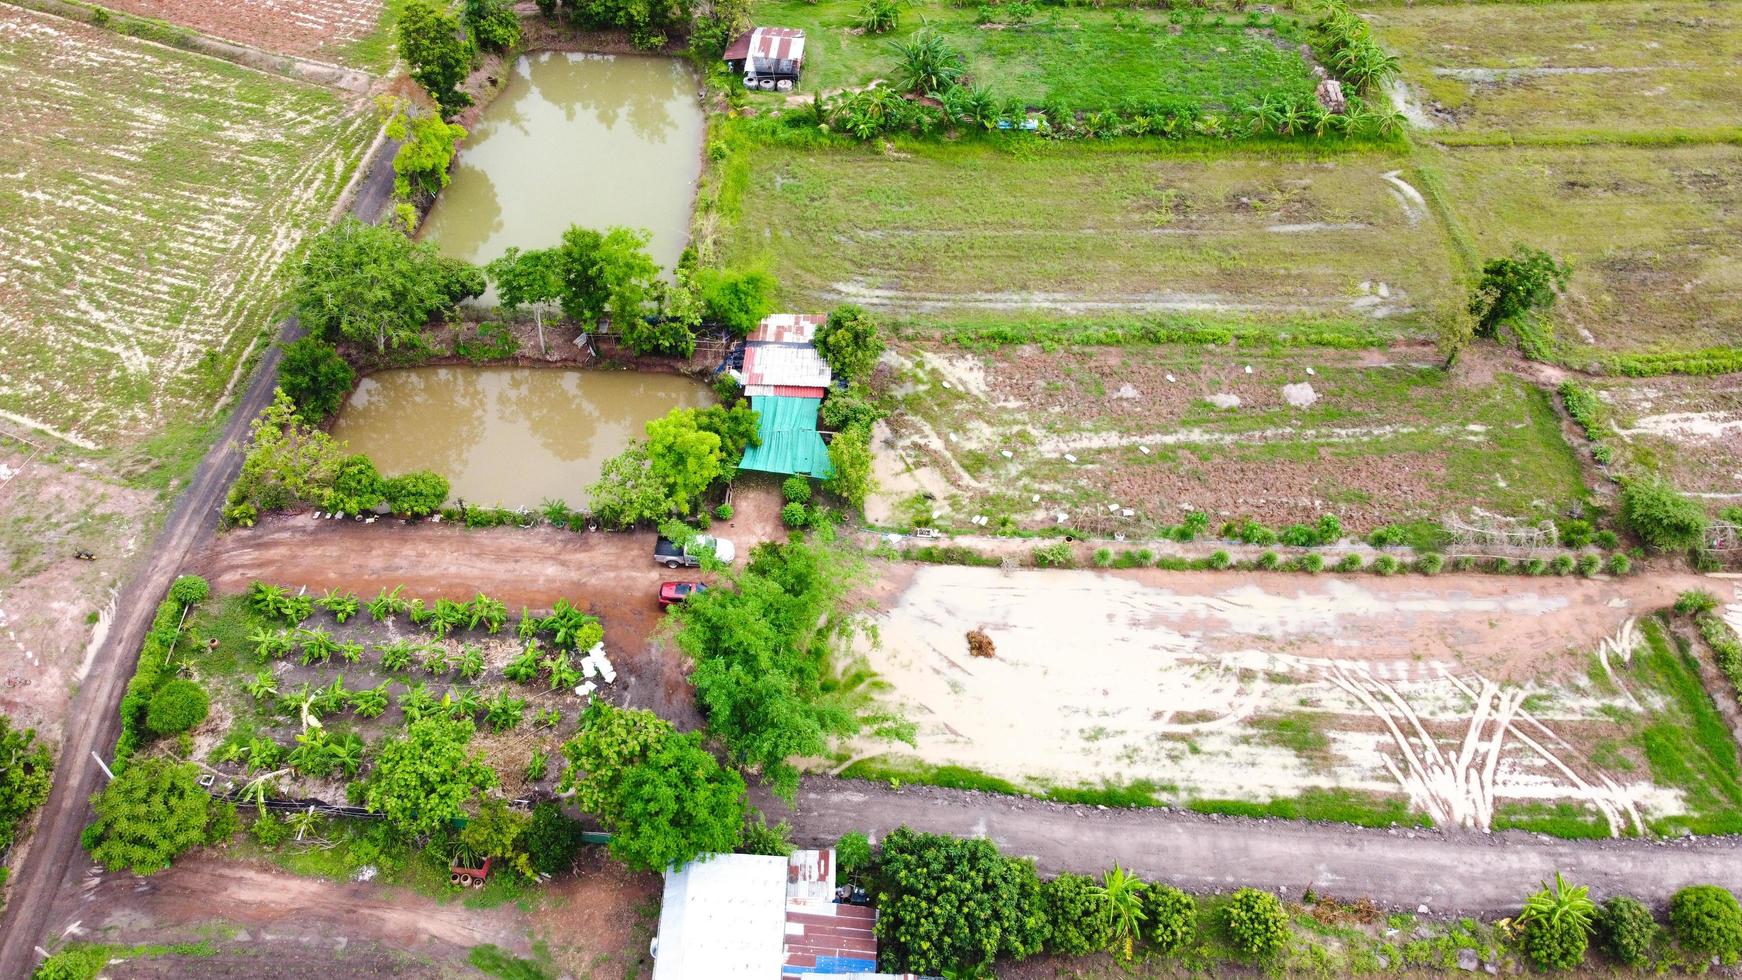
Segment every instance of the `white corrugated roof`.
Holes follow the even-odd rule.
[[[653,980],[770,980],[781,975],[784,958],[787,857],[731,854],[715,856],[666,873]]]

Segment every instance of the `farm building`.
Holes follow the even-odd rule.
[[[660,920],[654,947],[654,980],[798,980],[822,976],[876,977],[875,909],[836,902],[834,851],[830,850],[798,850],[789,857],[732,854],[707,857],[666,873]]]
[[[818,314],[775,314],[764,318],[746,340],[742,369],[735,373],[752,405],[760,414],[759,445],[747,449],[739,468],[781,474],[800,473],[823,479],[833,474],[826,446],[816,427],[818,410],[833,377],[830,368],[814,347],[816,331],[827,319]]]
[[[770,90],[790,91],[797,83],[803,67],[805,36],[803,30],[775,27],[757,27],[740,36],[729,45],[722,58],[733,71],[742,75],[746,87]]]

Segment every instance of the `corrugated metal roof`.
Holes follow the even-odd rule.
[[[825,479],[834,473],[826,447],[816,429],[817,414],[821,399],[763,396],[750,399],[753,407],[759,414],[759,445],[747,448],[740,464],[740,469],[786,474],[802,473]]]
[[[826,395],[828,389],[812,386],[776,385],[757,385],[745,387],[744,392],[745,396],[754,398],[760,396],[775,396],[823,399]]]
[[[756,385],[818,387],[827,388],[832,380],[832,372],[813,346],[778,343],[752,343],[746,346],[743,373],[745,387]]]
[[[769,980],[782,974],[786,931],[785,890],[787,860],[780,857],[732,854],[715,856],[666,872],[653,980]]]
[[[737,61],[753,57],[758,59],[802,61],[805,41],[805,32],[799,29],[772,27],[757,27],[739,36],[728,46],[721,59],[727,61]]]
[[[814,342],[817,329],[826,322],[827,317],[823,314],[773,314],[764,317],[746,339],[752,342],[797,343],[809,344]]]

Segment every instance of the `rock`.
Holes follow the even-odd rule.
[[[1375,960],[1378,966],[1381,970],[1388,969],[1391,964],[1389,957],[1382,953],[1375,954]]]
[[[1424,904],[1418,905],[1417,914],[1428,914],[1430,910],[1428,905]]]
[[[1483,971],[1490,975],[1498,975],[1498,964],[1494,962],[1490,961],[1484,963],[1482,967]]]
[[[1137,399],[1141,397],[1137,389],[1129,383],[1125,383],[1116,391],[1112,397],[1120,399]]]
[[[1480,966],[1480,959],[1474,949],[1459,949],[1457,953],[1457,963],[1459,969],[1468,972],[1474,972]]]
[[[1239,407],[1241,401],[1239,397],[1230,393],[1219,393],[1211,396],[1207,399],[1213,406],[1224,409],[1231,409]]]
[[[1282,390],[1283,397],[1287,403],[1294,407],[1305,408],[1309,407],[1317,401],[1319,397],[1310,383],[1303,382],[1294,384],[1285,385]]]

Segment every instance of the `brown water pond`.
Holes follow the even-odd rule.
[[[675,375],[548,368],[490,367],[417,367],[379,372],[363,379],[339,413],[332,432],[355,452],[367,454],[386,475],[427,468],[448,477],[455,497],[477,505],[536,506],[546,499],[560,499],[575,507],[584,504],[584,488],[599,476],[603,463],[644,433],[644,424],[676,407],[704,406],[713,400],[710,390],[687,378]]]

